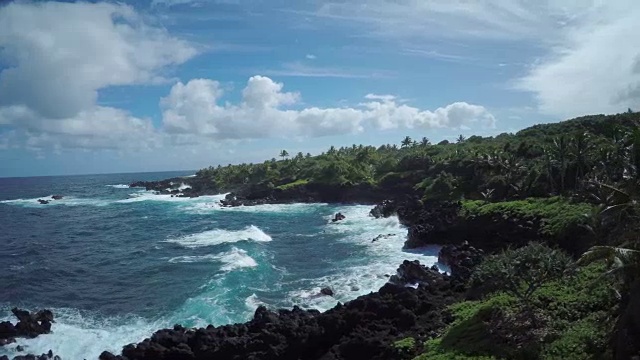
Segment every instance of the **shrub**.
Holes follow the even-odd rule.
[[[553,237],[563,236],[585,222],[585,215],[591,212],[592,206],[584,203],[579,203],[575,204],[562,197],[553,197],[549,198],[530,198],[523,200],[492,203],[487,203],[483,201],[464,201],[462,216],[481,216],[486,215],[495,216],[499,216],[507,218],[519,218],[524,220],[541,221],[540,227],[541,235]]]
[[[472,282],[490,284],[518,298],[524,306],[529,306],[532,295],[546,282],[560,278],[571,265],[572,261],[568,255],[559,250],[555,250],[539,243],[532,243],[526,246],[516,249],[508,249],[500,254],[487,257],[475,270],[471,278]]]
[[[309,181],[305,179],[300,179],[293,182],[281,185],[276,187],[277,189],[282,190],[288,190],[298,186],[300,186],[308,184]]]

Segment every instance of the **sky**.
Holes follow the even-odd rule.
[[[317,154],[334,145],[399,143],[406,135],[416,139],[427,137],[433,142],[465,135],[491,136],[540,123],[554,122],[589,114],[613,114],[640,107],[640,0],[627,0],[150,0],[132,1],[0,1],[0,177],[182,170],[271,159],[282,150]]]

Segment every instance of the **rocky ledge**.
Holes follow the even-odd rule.
[[[447,306],[461,299],[465,291],[465,281],[439,272],[436,267],[428,268],[417,262],[405,261],[388,283],[377,292],[362,296],[343,305],[339,304],[332,309],[322,313],[315,310],[305,310],[295,307],[291,310],[271,311],[262,305],[257,309],[252,320],[247,323],[195,329],[190,329],[177,325],[172,328],[158,331],[149,338],[139,343],[125,346],[120,356],[105,352],[101,354],[100,360],[164,360],[245,359],[276,360],[321,359],[325,360],[352,359],[403,359],[408,354],[400,354],[393,345],[394,341],[407,337],[415,337],[420,344],[425,340],[436,337],[452,319]],[[455,263],[461,256],[444,255],[452,269],[463,268]],[[446,254],[461,254],[470,249],[453,247]]]
[[[54,356],[53,352],[51,350],[46,354],[39,355],[39,356],[31,354],[25,355],[20,355],[15,357],[14,356],[12,360],[60,360],[62,359],[58,356]],[[0,355],[0,360],[10,360],[8,359],[10,358],[5,355],[1,356]]]
[[[0,322],[0,346],[15,342],[15,338],[21,337],[30,338],[36,338],[38,335],[50,333],[52,324],[54,318],[53,313],[49,310],[42,310],[32,313],[28,311],[16,308],[12,308],[12,312],[18,321],[15,325],[8,321]]]
[[[229,194],[221,201],[221,205],[229,207],[240,206],[251,206],[267,204],[308,203],[342,203],[375,204],[387,198],[404,197],[406,193],[414,191],[410,188],[376,186],[368,184],[351,185],[347,184],[341,185],[336,184],[308,183],[290,187],[275,187],[271,184],[261,184],[239,185],[229,188],[222,188],[207,180],[197,177],[189,178],[175,178],[158,181],[152,181],[148,182],[142,181],[132,183],[128,186],[141,188],[161,194],[173,195],[180,197],[195,197],[207,195],[215,195],[223,193]]]

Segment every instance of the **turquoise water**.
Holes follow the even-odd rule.
[[[155,195],[125,185],[135,180],[156,180],[190,173],[146,173],[80,176],[0,179],[0,293],[0,318],[10,319],[9,307],[52,308],[57,317],[52,334],[17,341],[31,353],[42,353],[51,349],[65,359],[96,358],[104,350],[118,352],[125,344],[142,340],[158,329],[178,323],[188,326],[218,325],[247,321],[260,303],[275,308],[295,305],[322,310],[378,289],[405,259],[418,259],[429,265],[435,263],[437,247],[406,253],[401,249],[407,231],[394,219],[374,219],[368,216],[370,206],[314,204],[268,205],[254,207],[222,208],[217,204],[222,195],[189,199]],[[42,206],[36,201],[54,194],[65,195],[64,199]],[[331,286],[336,298],[318,296],[320,287]],[[345,221],[334,225],[330,219],[338,210],[347,216]],[[390,233],[398,235],[372,243],[374,236]],[[13,345],[0,350],[0,354],[13,355]]]

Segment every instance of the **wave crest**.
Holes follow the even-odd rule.
[[[164,242],[175,243],[188,248],[194,248],[212,246],[227,243],[232,243],[251,240],[259,242],[268,242],[273,241],[271,237],[256,226],[252,225],[242,230],[227,230],[217,229],[170,239],[165,240]]]
[[[119,189],[129,189],[130,187],[129,185],[123,184],[118,184],[114,185],[105,185],[108,187]]]
[[[183,256],[171,258],[168,262],[173,263],[187,263],[210,262],[220,262],[223,264],[221,268],[222,271],[230,271],[243,268],[256,267],[258,264],[253,258],[248,255],[246,251],[235,247],[234,247],[229,251],[216,254],[211,254],[200,256]]]

